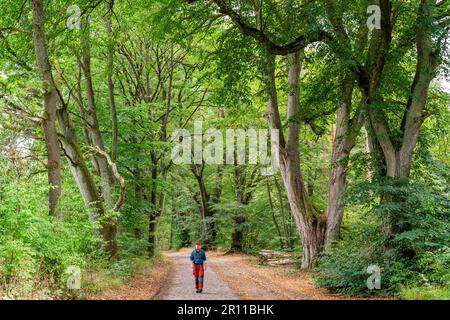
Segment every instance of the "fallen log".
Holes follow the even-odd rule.
[[[280,260],[268,261],[267,264],[272,266],[287,265],[294,264],[295,262],[295,260],[293,259],[282,259]]]
[[[279,265],[290,264],[295,263],[295,255],[292,253],[282,252],[271,250],[260,250],[259,255],[259,264],[264,265],[264,264],[275,265]]]

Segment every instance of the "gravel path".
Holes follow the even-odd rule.
[[[157,298],[161,300],[235,300],[240,299],[238,295],[234,294],[228,286],[223,281],[219,279],[214,269],[214,262],[208,261],[208,267],[205,273],[204,286],[204,291],[200,294],[195,292],[193,275],[190,261],[186,251],[183,250],[179,252],[164,253],[173,261],[175,266],[174,269],[169,276],[168,282],[161,291]]]

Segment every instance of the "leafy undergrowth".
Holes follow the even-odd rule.
[[[172,266],[172,262],[166,258],[159,255],[150,260],[138,260],[135,266],[135,273],[125,279],[118,277],[113,277],[102,274],[95,274],[90,278],[83,295],[77,298],[81,299],[100,300],[149,300],[156,296],[167,278]]]
[[[54,278],[50,277],[38,280],[34,279],[29,286],[24,286],[19,283],[9,286],[7,292],[4,287],[0,287],[0,294],[3,300],[13,299],[50,300],[81,300],[90,299],[100,300],[131,299],[135,300],[142,299],[150,299],[158,293],[159,289],[165,280],[170,269],[170,261],[158,255],[151,259],[143,258],[135,258],[128,260],[120,260],[109,265],[105,266],[95,266],[95,269],[86,268],[82,270],[81,277],[80,289],[70,290],[59,285],[55,282]]]
[[[414,300],[450,300],[450,286],[441,288],[425,287],[421,287],[405,289],[401,290],[401,294],[405,299]]]
[[[90,221],[84,205],[76,191],[66,193],[60,202],[64,217],[60,220],[55,220],[49,217],[47,208],[41,204],[46,202],[46,188],[41,176],[25,181],[19,181],[2,186],[2,195],[3,199],[0,203],[0,299],[37,299],[41,300],[54,299],[83,299],[126,283],[135,275],[150,269],[158,265],[159,255],[152,259],[144,258],[146,254],[145,247],[138,246],[141,242],[131,237],[126,238],[123,233],[119,239],[120,243],[119,261],[109,261],[102,252],[96,224]],[[67,283],[74,274],[68,271],[74,269],[80,272],[81,278],[80,289],[69,290]],[[29,192],[31,187],[35,192]]]
[[[343,239],[332,248],[323,254],[316,269],[316,284],[333,292],[339,292],[354,295],[366,295],[370,296],[385,295],[403,299],[450,299],[450,248],[448,244],[449,235],[448,224],[450,220],[446,199],[429,188],[419,185],[410,184],[398,187],[396,195],[397,202],[374,204],[364,215],[360,215],[352,220],[347,218],[347,224],[343,233]],[[375,266],[379,268],[380,282],[380,290],[369,289],[368,279],[371,274],[369,266]],[[384,222],[387,218],[395,223],[396,227],[399,231],[390,240],[385,237],[383,231]],[[381,186],[369,186],[376,191],[385,191],[388,184]],[[409,210],[400,209],[408,206]]]

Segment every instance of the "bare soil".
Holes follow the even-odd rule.
[[[315,287],[311,278],[310,274],[301,271],[297,268],[292,266],[262,266],[258,264],[258,258],[242,254],[226,254],[219,252],[208,253],[214,263],[215,269],[221,279],[235,292],[243,299],[250,300],[309,300],[324,299],[331,300],[346,299],[346,297],[328,293],[327,290]]]

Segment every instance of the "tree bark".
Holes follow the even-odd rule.
[[[114,53],[115,51],[114,36],[111,24],[111,16],[109,15],[105,20],[105,27],[109,37],[108,42],[108,68],[107,72],[108,84],[108,99],[111,117],[112,131],[111,159],[115,162],[117,160],[118,148],[118,135],[119,131],[118,126],[118,122],[116,106],[114,93],[115,87],[113,78],[114,68]]]
[[[275,75],[275,58],[272,54],[267,54],[266,66],[266,80],[268,100],[268,119],[271,130],[278,130],[278,134],[272,136],[279,160],[280,169],[287,195],[294,219],[301,236],[303,252],[302,253],[302,268],[310,268],[314,266],[316,259],[323,249],[325,240],[326,222],[325,216],[317,211],[314,207],[307,193],[300,170],[299,143],[299,129],[298,110],[300,91],[299,81],[301,68],[301,61],[302,53],[298,52],[288,56],[288,73],[289,93],[287,105],[287,114],[288,126],[286,130],[286,141],[284,139],[278,105]]]
[[[85,29],[82,35],[82,69],[84,73],[88,108],[87,113],[90,125],[89,128],[90,135],[93,146],[98,147],[100,150],[105,151],[105,147],[98,120],[97,115],[95,97],[93,86],[91,68],[90,41],[90,31],[88,18],[86,18]],[[101,178],[102,196],[108,209],[112,209],[114,205],[114,191],[115,179],[111,172],[106,159],[99,155],[94,155],[96,165],[98,165],[99,173]]]
[[[100,233],[105,244],[104,249],[111,259],[117,256],[118,249],[116,236],[117,232],[117,224],[114,218],[105,219],[106,213],[101,197],[98,192],[92,175],[88,168],[81,151],[75,129],[70,121],[67,109],[64,107],[58,110],[58,119],[61,131],[63,150],[68,162],[70,170],[75,180],[87,207],[89,211],[91,221],[101,220]]]
[[[60,152],[56,128],[56,116],[57,94],[47,50],[45,29],[44,4],[44,0],[32,0],[33,26],[33,33],[34,45],[38,67],[40,72],[43,83],[44,95],[44,111],[42,124],[43,128],[47,155],[47,164],[48,182],[50,187],[49,192],[49,215],[61,217],[61,211],[57,209],[58,202],[61,195],[61,175]]]
[[[326,245],[328,247],[340,239],[340,229],[342,222],[345,204],[344,199],[348,161],[351,151],[356,143],[356,138],[359,133],[364,122],[363,113],[360,106],[356,111],[354,118],[350,118],[352,106],[353,80],[343,78],[341,88],[341,96],[342,100],[337,111],[337,116],[332,153],[332,167],[329,184],[328,193],[327,216],[327,222]]]
[[[279,225],[276,219],[274,206],[273,204],[272,197],[270,189],[270,185],[269,181],[266,181],[267,193],[269,205],[272,215],[272,220],[275,226],[279,239],[281,248],[284,248],[285,246]]]

